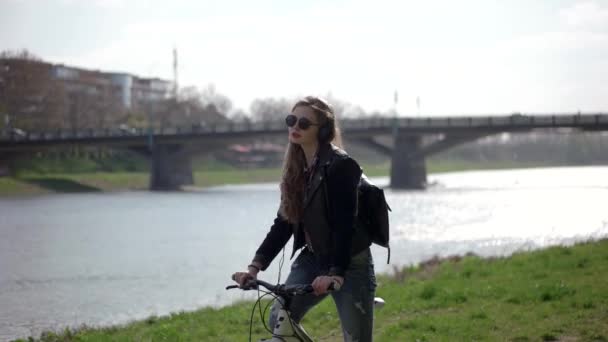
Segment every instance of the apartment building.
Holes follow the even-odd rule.
[[[136,110],[148,104],[153,103],[168,98],[171,94],[173,87],[173,83],[169,81],[157,78],[143,78],[127,73],[105,72],[94,70],[90,70],[67,66],[61,64],[52,66],[51,71],[53,78],[62,82],[68,94],[84,94],[91,95],[98,98],[103,101],[116,101],[123,109],[132,110]]]

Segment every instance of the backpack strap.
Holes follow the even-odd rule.
[[[328,176],[327,167],[328,169],[328,164],[324,164],[323,167],[324,181],[323,179],[324,193],[325,204],[327,215],[328,221],[331,227],[332,225],[333,227],[332,219],[333,215],[332,214],[330,203],[331,203],[328,198],[328,194],[327,183],[328,179],[327,174]]]

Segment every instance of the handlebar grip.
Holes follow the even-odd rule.
[[[250,290],[257,289],[257,284],[254,282],[248,282],[242,287],[238,285],[232,285],[226,286],[226,290],[232,289],[239,288],[243,290]]]

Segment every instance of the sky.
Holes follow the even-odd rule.
[[[251,101],[257,98],[291,98],[310,94],[333,97],[360,106],[367,111],[396,109],[400,116],[530,113],[608,112],[608,0],[436,0],[312,1],[224,0],[220,1],[86,0],[0,0],[0,50],[26,49],[47,61],[99,70],[125,72],[144,77],[173,78],[172,49],[177,48],[179,59],[178,81],[181,87],[214,85],[217,91],[229,97],[237,108],[248,111]]]

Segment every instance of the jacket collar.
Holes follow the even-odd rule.
[[[309,205],[311,200],[318,189],[322,183],[325,177],[325,169],[331,162],[332,157],[334,148],[335,148],[333,144],[329,143],[321,146],[318,153],[318,165],[315,170],[312,179],[312,183],[308,189],[305,195],[304,204],[304,209]]]

